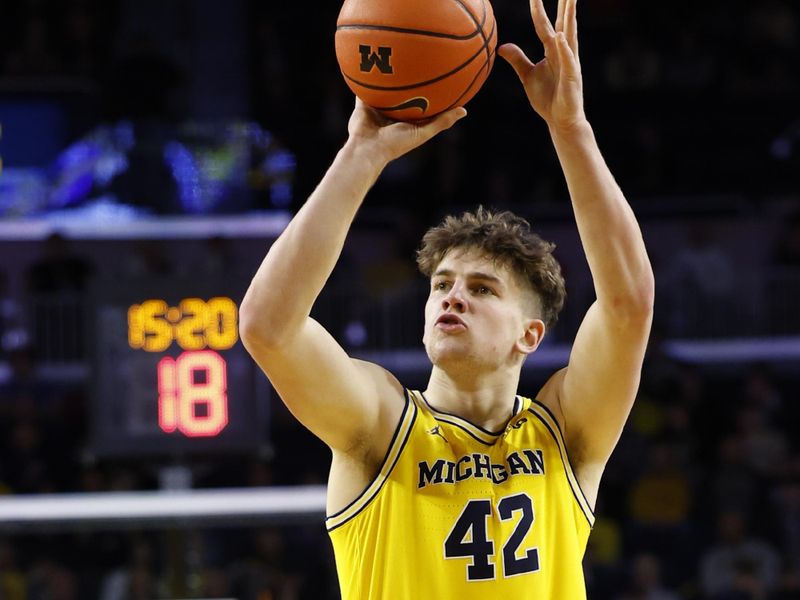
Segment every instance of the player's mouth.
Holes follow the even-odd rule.
[[[450,313],[443,314],[436,320],[435,327],[443,331],[450,333],[455,333],[464,331],[468,328],[461,318],[454,314]]]

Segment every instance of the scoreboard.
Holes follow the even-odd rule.
[[[133,457],[142,455],[176,457],[193,454],[246,453],[259,451],[267,446],[269,386],[266,379],[242,345],[238,332],[238,306],[248,282],[214,282],[189,279],[160,278],[99,284],[94,291],[92,306],[93,374],[92,449],[99,456]]]

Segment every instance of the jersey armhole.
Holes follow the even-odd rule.
[[[410,397],[408,388],[404,388],[405,404],[398,423],[377,475],[355,499],[344,508],[326,518],[326,527],[329,532],[343,525],[362,511],[378,494],[393,470],[405,446],[413,428],[418,409],[416,404]]]
[[[561,429],[555,417],[548,407],[538,400],[533,398],[528,411],[540,420],[556,442],[569,484],[575,499],[589,524],[590,528],[594,526],[595,518],[594,512],[574,473]]]

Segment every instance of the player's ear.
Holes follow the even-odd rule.
[[[540,319],[534,319],[532,318],[525,321],[525,328],[522,336],[517,340],[516,349],[521,353],[527,355],[535,352],[545,335],[545,323]]]

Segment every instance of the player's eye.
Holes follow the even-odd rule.
[[[494,291],[490,288],[486,286],[482,285],[479,285],[475,287],[477,293],[480,295],[492,295]]]
[[[436,291],[445,291],[447,290],[449,286],[447,282],[443,280],[439,280],[441,281],[435,281],[432,285],[432,289]]]

